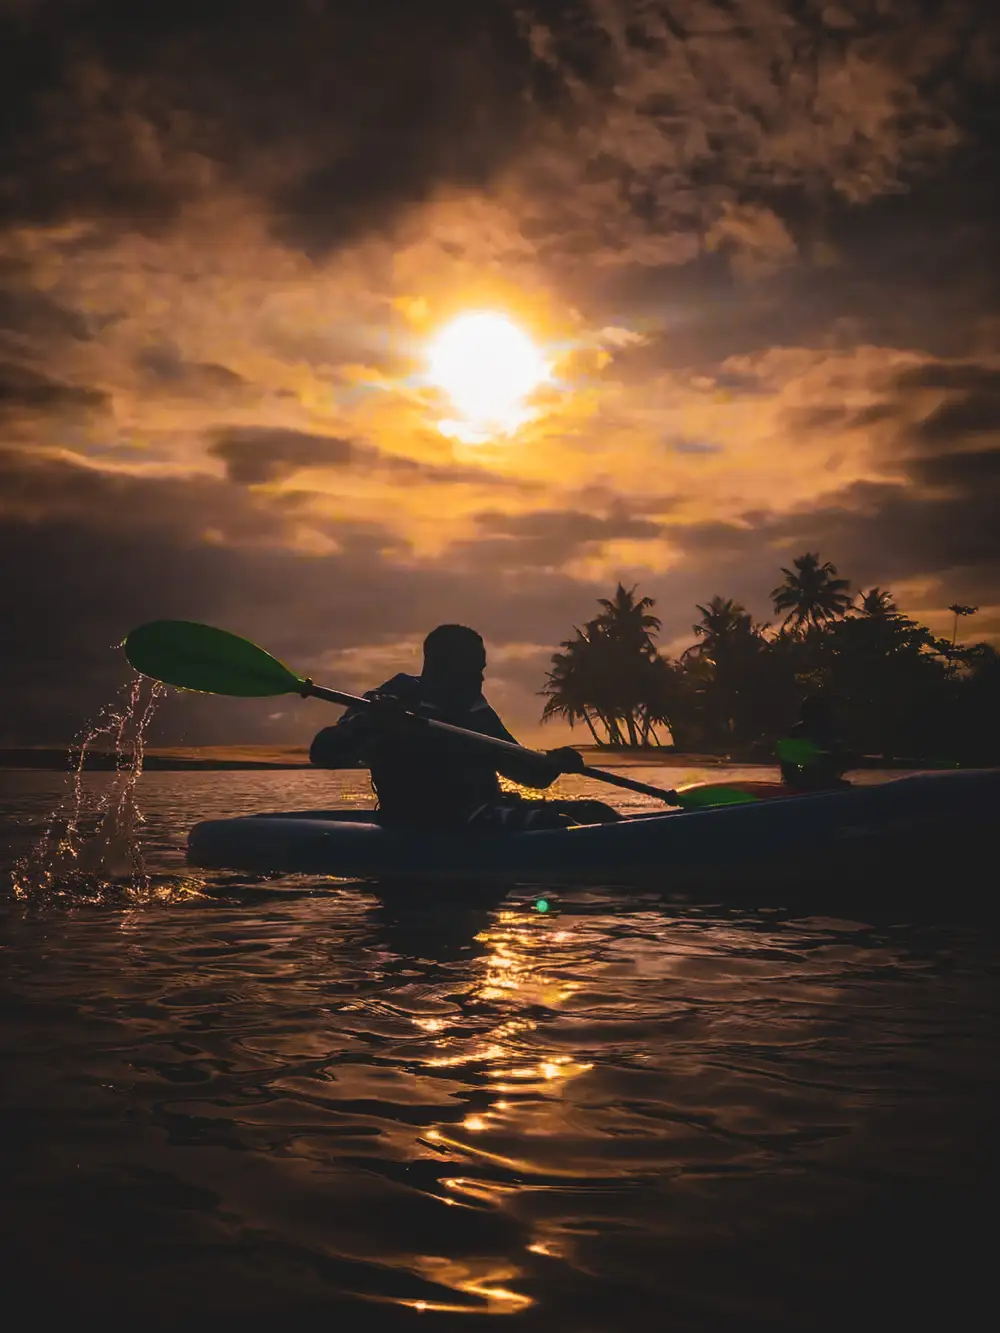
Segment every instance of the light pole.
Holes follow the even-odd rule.
[[[950,659],[951,657],[950,666],[952,670],[954,666],[954,657],[957,641],[957,634],[959,618],[970,616],[976,613],[979,608],[956,603],[949,606],[949,610],[953,612],[954,616],[953,636],[952,641]]]

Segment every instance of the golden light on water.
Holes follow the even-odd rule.
[[[427,350],[429,380],[446,394],[458,415],[458,420],[440,422],[439,429],[468,443],[480,443],[497,434],[511,434],[529,418],[526,401],[531,393],[550,378],[550,366],[532,339],[507,316],[491,311],[473,311],[457,317],[437,334]]]

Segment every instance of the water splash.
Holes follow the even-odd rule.
[[[12,883],[14,898],[34,904],[60,902],[135,902],[162,897],[161,888],[145,868],[140,832],[144,820],[137,799],[137,785],[142,772],[146,733],[165,686],[137,675],[83,732],[70,749],[71,768],[66,793],[51,815],[37,844],[14,868]],[[114,765],[106,783],[85,781],[88,757],[102,739],[110,744]]]

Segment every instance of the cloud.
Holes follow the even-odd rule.
[[[932,456],[915,460],[911,465],[911,472],[917,480],[931,486],[946,486],[967,493],[971,490],[986,489],[996,500],[1000,500],[1000,446],[991,449]]]
[[[389,551],[390,536],[363,525],[338,525],[339,549],[316,556],[284,540],[284,515],[222,479],[135,477],[83,466],[67,458],[0,448],[0,560],[20,574],[0,587],[0,619],[9,629],[0,663],[0,688],[20,705],[4,712],[0,744],[56,742],[71,738],[128,675],[115,646],[134,625],[159,616],[203,620],[254,638],[301,671],[321,677],[324,667],[342,672],[332,682],[349,689],[367,688],[384,645],[418,643],[433,625],[450,619],[475,624],[495,646],[533,636],[538,645],[555,645],[570,616],[582,614],[601,590],[556,572],[540,573],[526,589],[518,579],[493,582],[485,600],[481,575],[449,560],[400,563]],[[161,715],[159,737],[194,743],[222,743],[236,735],[268,741],[278,734],[257,706],[176,695]],[[293,703],[279,728],[280,739],[301,740],[322,723],[313,710]],[[537,729],[538,703],[530,689],[511,699],[515,724]]]
[[[686,262],[697,249],[699,233],[732,246],[741,262],[751,268],[763,250],[773,262],[789,257],[795,243],[761,194],[792,190],[819,196],[831,191],[855,204],[904,188],[910,176],[931,169],[954,148],[961,135],[945,99],[929,94],[934,75],[963,49],[963,13],[950,7],[918,28],[914,7],[900,0],[885,12],[880,41],[860,19],[831,25],[777,0],[760,0],[751,8],[694,0],[666,5],[635,0],[595,0],[575,8],[575,22],[537,21],[530,30],[534,52],[558,77],[575,110],[572,141],[545,136],[538,152],[559,198],[550,205],[553,236],[562,254],[586,252],[600,264]]]
[[[778,567],[801,549],[819,549],[858,582],[897,583],[930,615],[955,598],[988,607],[1000,563],[994,533],[1000,312],[995,251],[997,152],[982,93],[997,72],[998,15],[960,4],[886,0],[875,23],[862,0],[812,7],[775,0],[529,0],[397,5],[390,25],[372,7],[226,0],[193,17],[189,6],[84,1],[7,7],[9,37],[0,56],[0,530],[4,558],[27,574],[2,590],[17,646],[4,660],[5,695],[24,729],[65,729],[110,680],[106,645],[146,614],[191,614],[253,634],[305,668],[326,662],[356,688],[441,619],[471,620],[487,633],[515,721],[534,724],[545,655],[620,577],[657,597],[669,638],[688,635],[694,604],[717,592],[742,598],[763,616]],[[427,338],[458,311],[487,306],[507,311],[541,344],[555,371],[519,432],[472,446],[441,433],[452,407],[424,374]],[[224,739],[222,722],[258,736],[253,712],[223,713],[189,700],[169,725]]]
[[[914,428],[913,435],[924,445],[944,444],[966,436],[1000,432],[1000,392],[970,394],[959,400],[945,403],[935,409]]]
[[[365,475],[378,474],[384,483],[403,486],[407,484],[486,487],[518,493],[530,493],[539,489],[537,484],[491,472],[484,468],[451,464],[438,464],[402,455],[389,454],[365,442],[293,430],[261,427],[238,427],[218,429],[208,446],[208,454],[224,461],[229,480],[242,485],[255,485],[284,480],[306,470],[341,470],[352,467]],[[301,488],[293,493],[300,497],[311,493]]]
[[[91,336],[86,320],[80,312],[67,308],[40,291],[33,288],[23,272],[19,273],[17,265],[0,265],[0,320],[0,341],[11,349],[25,349],[34,345],[50,346],[54,343],[68,339],[86,340]]]
[[[350,440],[309,434],[297,431],[247,427],[223,432],[209,445],[208,452],[225,463],[227,475],[231,481],[246,485],[252,485],[285,478],[304,468],[315,467],[340,467],[357,460],[359,451]]]
[[[477,516],[478,532],[485,541],[478,538],[464,547],[471,557],[487,566],[508,566],[512,560],[517,567],[528,569],[535,567],[564,568],[580,554],[592,552],[620,539],[639,541],[655,539],[662,535],[664,526],[648,519],[632,515],[619,505],[617,512],[603,516],[579,510],[536,510],[519,514],[506,514],[488,511]]]
[[[60,382],[18,363],[0,363],[0,410],[30,409],[35,412],[47,413],[76,409],[99,408],[107,402],[107,394],[100,389],[77,386]]]
[[[142,348],[135,357],[137,366],[148,373],[154,381],[194,395],[198,395],[215,390],[232,390],[243,386],[247,381],[228,367],[214,363],[185,361],[177,347],[168,343],[162,343]]]
[[[394,9],[392,25],[381,25],[369,10],[288,3],[279,26],[262,0],[217,4],[193,26],[185,9],[157,3],[131,15],[108,0],[61,7],[57,25],[48,6],[25,9],[13,27],[0,80],[17,134],[0,169],[7,214],[22,221],[120,217],[155,234],[187,206],[225,187],[263,201],[279,235],[317,258],[385,230],[442,192],[492,195],[508,214],[495,239],[499,249],[531,244],[547,263],[570,263],[583,252],[597,265],[684,263],[698,253],[702,240],[728,246],[741,266],[783,263],[794,246],[787,224],[763,195],[776,190],[836,194],[857,204],[905,187],[913,175],[933,169],[955,148],[962,132],[942,78],[968,50],[967,20],[958,4],[928,15],[909,0],[892,0],[875,31],[850,5],[841,23],[777,0],[734,6],[721,0],[585,0],[565,7],[527,0],[516,8],[496,0],[461,8],[442,2]],[[963,71],[970,81],[987,81],[996,69],[985,41]]]
[[[895,376],[895,387],[901,391],[922,389],[1000,395],[1000,369],[992,366],[969,362],[952,362],[928,361],[920,364],[910,366]]]
[[[797,252],[797,246],[787,227],[771,209],[758,205],[736,204],[726,199],[722,205],[720,216],[708,227],[705,237],[705,246],[709,251],[718,249],[731,250],[734,255],[734,269],[740,275],[751,278],[771,275],[794,259]]]

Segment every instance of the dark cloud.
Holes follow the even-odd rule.
[[[784,421],[792,432],[802,432],[823,431],[848,425],[857,426],[862,425],[861,415],[839,404],[823,404],[809,407],[789,409],[784,415]]]
[[[858,567],[857,578],[877,582],[882,569],[885,578],[909,578],[931,574],[945,577],[956,571],[973,571],[981,590],[996,583],[996,571],[1000,564],[1000,529],[996,523],[997,494],[974,485],[942,497],[915,494],[905,487],[860,483],[812,512],[781,520],[770,528],[775,537],[792,539],[804,545],[819,543],[829,554],[838,553],[843,564]]]
[[[99,408],[105,404],[108,396],[103,390],[62,383],[28,367],[13,362],[0,365],[0,410],[25,409],[41,413],[63,411],[73,409]]]
[[[488,510],[476,516],[482,537],[474,542],[463,543],[456,558],[483,569],[522,568],[526,570],[557,569],[584,552],[598,549],[606,543],[619,539],[646,540],[661,536],[664,530],[662,524],[632,514],[621,504],[616,511],[605,517],[579,510],[544,510],[512,515]]]
[[[650,538],[662,534],[662,526],[646,519],[637,518],[623,510],[608,517],[604,517],[576,510],[542,510],[514,515],[486,511],[478,516],[479,527],[485,534],[506,536],[516,540],[565,542],[570,548],[587,543],[627,537],[638,538]]]
[[[360,453],[358,446],[346,439],[316,435],[300,431],[248,427],[221,431],[209,446],[208,453],[224,461],[229,479],[243,485],[255,485],[285,478],[304,468],[313,467],[342,467],[358,460]]]
[[[208,447],[209,454],[223,460],[229,480],[244,485],[255,485],[287,478],[304,468],[335,469],[350,467],[382,473],[390,482],[450,485],[476,485],[528,493],[538,489],[538,483],[503,476],[484,468],[426,461],[388,453],[364,442],[294,430],[262,427],[240,427],[217,430]]]
[[[966,473],[958,456],[946,460],[960,465],[949,475],[942,466],[933,481],[953,483],[945,494],[924,494],[898,483],[856,483],[817,506],[788,515],[745,514],[743,524],[705,523],[673,531],[680,548],[696,561],[697,577],[707,586],[714,576],[720,591],[734,589],[759,615],[768,607],[767,593],[776,581],[777,569],[805,550],[820,550],[856,588],[872,585],[891,586],[893,581],[933,578],[942,580],[942,604],[958,599],[986,604],[995,596],[1000,557],[1000,526],[996,523],[999,469],[987,461],[1000,455],[979,455]]]
[[[185,360],[176,346],[168,342],[140,349],[135,358],[138,367],[163,384],[195,396],[214,390],[235,390],[247,384],[245,378],[227,367],[220,364]]]
[[[915,479],[927,485],[935,486],[942,485],[954,488],[967,494],[973,491],[984,491],[992,497],[1000,515],[1000,441],[994,449],[944,453],[913,460],[909,468]]]
[[[917,389],[942,390],[972,395],[992,395],[1000,397],[1000,369],[973,362],[951,362],[929,361],[921,365],[909,367],[896,376],[894,382],[896,388],[901,391]]]
[[[79,312],[69,309],[47,295],[31,287],[29,274],[17,271],[17,266],[0,265],[0,310],[0,338],[14,334],[18,341],[40,342],[45,346],[67,339],[88,340],[91,334],[86,320]]]
[[[996,436],[996,448],[1000,450],[1000,370],[986,363],[926,361],[886,377],[881,370],[870,372],[858,382],[869,392],[882,394],[882,400],[859,409],[841,401],[787,409],[781,418],[785,427],[794,433],[846,430],[876,433],[884,459],[903,467],[914,478],[923,481],[942,478],[948,472],[955,478],[963,468],[970,481],[977,466],[988,469],[989,449],[983,437]],[[975,455],[984,461],[978,464],[948,457],[954,453]],[[927,411],[925,394],[933,393],[939,401]]]
[[[553,261],[584,253],[606,264],[680,262],[704,245],[723,248],[752,273],[778,269],[800,251],[781,192],[858,202],[893,193],[940,164],[962,139],[961,117],[971,111],[953,92],[956,72],[969,87],[985,87],[996,70],[985,41],[971,61],[965,6],[890,0],[873,25],[865,3],[846,1],[840,25],[790,0],[761,0],[748,23],[724,0],[476,0],[382,0],[376,7],[312,0],[287,0],[278,21],[269,0],[152,0],[138,7],[116,0],[69,0],[19,8],[8,20],[0,67],[0,118],[8,130],[0,157],[0,201],[11,218],[50,221],[64,217],[118,218],[155,230],[220,182],[233,182],[268,200],[280,234],[316,254],[363,236],[443,187],[484,188],[511,171],[534,201],[524,226]]]
[[[318,557],[263,538],[280,536],[284,519],[276,510],[254,503],[244,489],[208,477],[175,480],[129,477],[78,466],[65,459],[0,448],[0,562],[19,575],[0,584],[0,624],[3,628],[0,692],[18,705],[2,710],[0,744],[63,742],[75,735],[128,677],[117,646],[130,628],[151,618],[186,618],[215,623],[259,641],[300,671],[320,677],[324,652],[422,638],[435,623],[452,620],[475,624],[492,643],[557,643],[604,589],[560,574],[540,574],[530,583],[498,573],[484,598],[482,576],[451,560],[396,563],[387,555],[391,533],[339,523],[337,553]],[[277,731],[260,704],[174,695],[157,723],[157,743],[224,743],[240,737],[263,742],[304,742],[323,721],[314,706],[291,703]],[[364,663],[332,683],[358,690],[374,683]],[[534,726],[539,711],[531,693],[515,707],[514,722]]]
[[[481,185],[524,128],[518,109],[531,63],[513,8],[499,0],[440,0],[421,6],[385,0],[374,11],[361,6],[288,0],[278,21],[267,0],[216,0],[209,6],[153,0],[140,11],[118,0],[82,0],[34,7],[9,24],[0,71],[0,113],[10,130],[0,162],[1,199],[12,216],[48,221],[69,215],[124,216],[155,230],[223,173],[268,195],[283,231],[311,247],[329,247],[384,222],[386,215],[421,198],[442,181]]]
[[[899,414],[899,403],[885,403],[870,406],[855,412],[849,412],[843,419],[856,428],[863,428],[877,426],[884,422],[897,418]]]
[[[936,408],[910,432],[921,444],[933,446],[947,445],[966,436],[1000,431],[1000,392],[988,393],[974,393]]]
[[[221,540],[237,545],[269,538],[278,541],[285,533],[285,521],[279,512],[220,481],[204,476],[148,479],[121,471],[109,472],[56,453],[29,448],[0,448],[0,520],[11,523],[78,523],[95,532],[107,529],[140,539],[157,532],[169,534],[172,541],[202,542],[207,527],[212,527]]]

